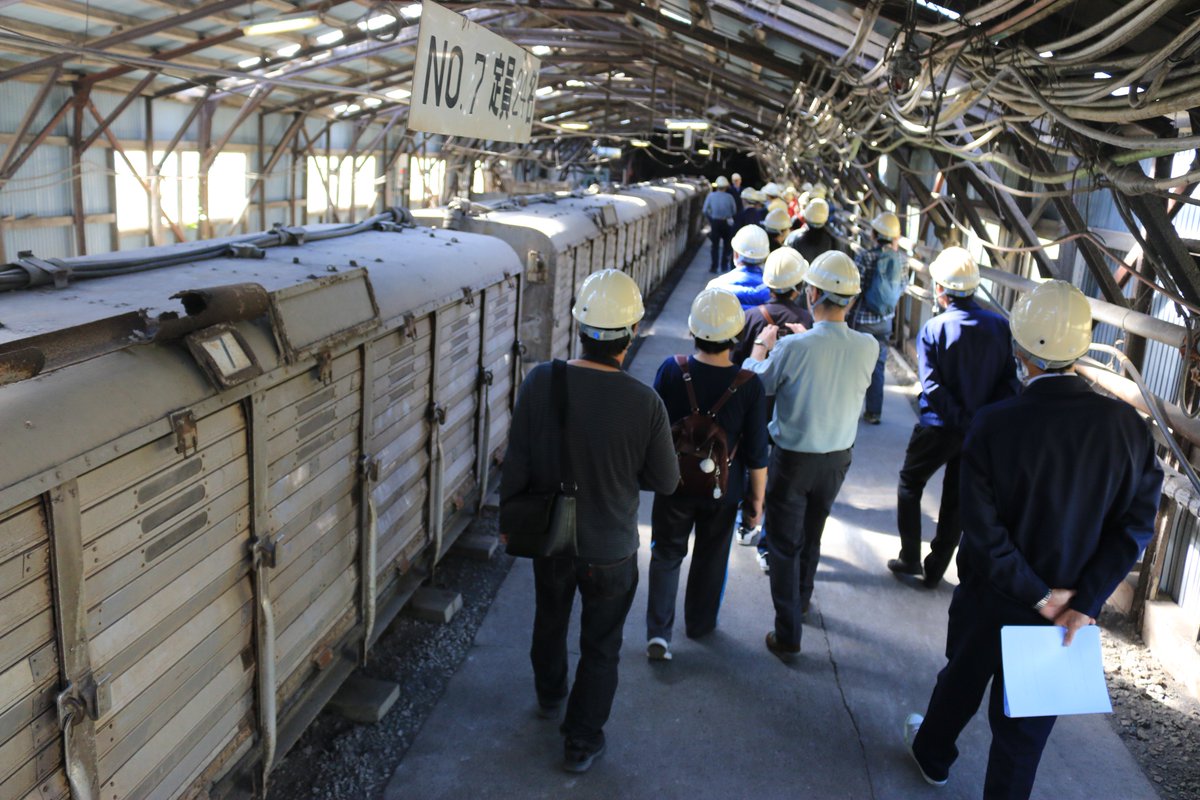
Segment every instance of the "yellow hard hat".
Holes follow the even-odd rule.
[[[933,281],[944,288],[947,294],[958,296],[970,296],[980,284],[980,276],[978,268],[972,256],[965,248],[953,246],[945,248],[930,264],[929,269]]]
[[[890,240],[898,239],[901,235],[900,223],[897,215],[891,212],[883,212],[875,217],[871,224],[873,229],[882,236]]]
[[[735,339],[745,326],[745,314],[737,297],[727,289],[717,288],[710,288],[702,291],[693,300],[688,320],[689,331],[696,338],[713,342],[725,342]]]
[[[827,187],[822,183],[817,183],[811,188],[810,195],[816,197],[825,198],[828,193]]]
[[[590,338],[600,340],[618,339],[626,335],[632,335],[632,326],[642,319],[645,312],[639,285],[627,274],[617,269],[605,269],[589,275],[585,280],[578,294],[572,313],[574,317],[581,325],[581,331]]]
[[[777,234],[790,229],[792,221],[790,216],[784,208],[775,207],[770,210],[761,223],[768,231]],[[782,201],[772,201],[772,207],[777,202]]]
[[[765,260],[770,251],[770,245],[767,233],[762,227],[753,224],[744,226],[735,233],[731,243],[733,252],[747,261],[756,263]]]
[[[778,210],[783,210],[786,214],[787,204],[788,203],[777,197],[772,199],[767,205],[768,211]]]
[[[786,198],[794,198],[798,195],[798,191],[794,185],[788,185],[783,191],[782,195]]]
[[[1092,342],[1092,319],[1090,306],[1084,294],[1072,284],[1059,280],[1048,280],[1023,296],[1013,309],[1010,322],[1013,338],[1019,347],[1028,353],[1036,364],[1043,369],[1068,366],[1087,352]]]
[[[828,221],[829,213],[829,208],[827,202],[823,199],[817,198],[810,201],[805,208],[804,213],[805,222],[814,227],[821,227]]]
[[[777,249],[769,255],[765,263],[763,273],[763,281],[765,285],[774,290],[789,291],[799,286],[805,279],[805,275],[809,267],[808,263],[798,251],[790,247],[785,246]]]
[[[861,277],[857,267],[848,255],[840,251],[832,250],[818,255],[810,264],[805,276],[805,283],[823,291],[827,295],[836,295],[828,298],[841,305],[848,305],[850,297],[857,295],[861,292]]]

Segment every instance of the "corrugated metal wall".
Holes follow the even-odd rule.
[[[0,260],[11,260],[20,251],[29,250],[41,257],[67,257],[79,254],[72,219],[72,173],[69,142],[74,115],[69,111],[51,134],[0,190]],[[150,246],[149,231],[140,230],[118,232],[114,220],[116,187],[113,174],[115,161],[121,160],[103,135],[84,153],[81,168],[85,214],[94,215],[85,225],[85,241],[88,254]],[[296,171],[296,224],[305,223],[305,157],[293,158],[291,146],[274,167],[265,185],[266,213],[262,213],[258,188],[251,193],[249,210],[235,232],[268,228],[277,223],[291,224],[291,171]],[[39,91],[38,83],[11,80],[0,87],[0,155],[12,146],[12,136]],[[135,100],[114,120],[109,130],[129,153],[136,168],[144,170],[143,151],[147,137],[145,100]],[[152,141],[161,149],[172,139],[193,108],[195,98],[165,98],[154,101]],[[225,150],[247,154],[245,191],[260,172],[258,118],[255,114],[236,130]],[[291,114],[268,114],[264,119],[263,161],[267,159],[292,122]],[[71,96],[66,87],[53,88],[26,136],[38,131]],[[328,138],[331,154],[340,156],[354,143],[354,123],[340,122],[331,127]],[[232,127],[241,108],[236,104],[218,106],[213,115],[212,127],[214,139]],[[95,91],[90,97],[101,115],[107,119],[125,97],[117,92]],[[322,119],[311,118],[305,122],[317,153],[324,156],[326,144]],[[199,139],[199,121],[194,121],[180,142],[179,150],[196,152]],[[85,137],[96,128],[94,117],[86,112],[83,127]],[[188,240],[198,237],[198,225],[183,226]],[[364,132],[359,145],[371,143],[378,130]],[[229,231],[229,221],[217,221],[216,234],[221,235]],[[214,195],[225,188],[214,184],[209,191]],[[389,149],[400,134],[390,134]],[[168,228],[165,244],[175,240]]]

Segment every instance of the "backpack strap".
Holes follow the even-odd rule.
[[[707,413],[711,417],[715,418],[717,414],[739,389],[743,385],[756,375],[753,371],[742,369],[737,375],[723,394]]]
[[[774,325],[776,324],[767,310],[766,305],[767,304],[763,304],[757,307],[765,322],[769,325]]]
[[[689,369],[688,356],[676,354],[674,358],[681,371],[690,404],[692,414],[698,414],[700,413],[691,374]]]

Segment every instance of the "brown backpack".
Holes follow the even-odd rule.
[[[731,448],[725,429],[716,421],[716,415],[740,388],[755,375],[750,370],[741,370],[719,400],[706,412],[700,412],[686,355],[676,355],[675,360],[681,370],[691,409],[690,413],[671,427],[680,470],[680,483],[674,494],[677,496],[720,499],[727,489],[730,466],[736,452],[736,442]]]

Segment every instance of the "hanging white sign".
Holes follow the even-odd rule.
[[[408,127],[412,130],[509,142],[529,142],[531,133],[540,61],[523,48],[430,0],[424,0],[413,81]]]

